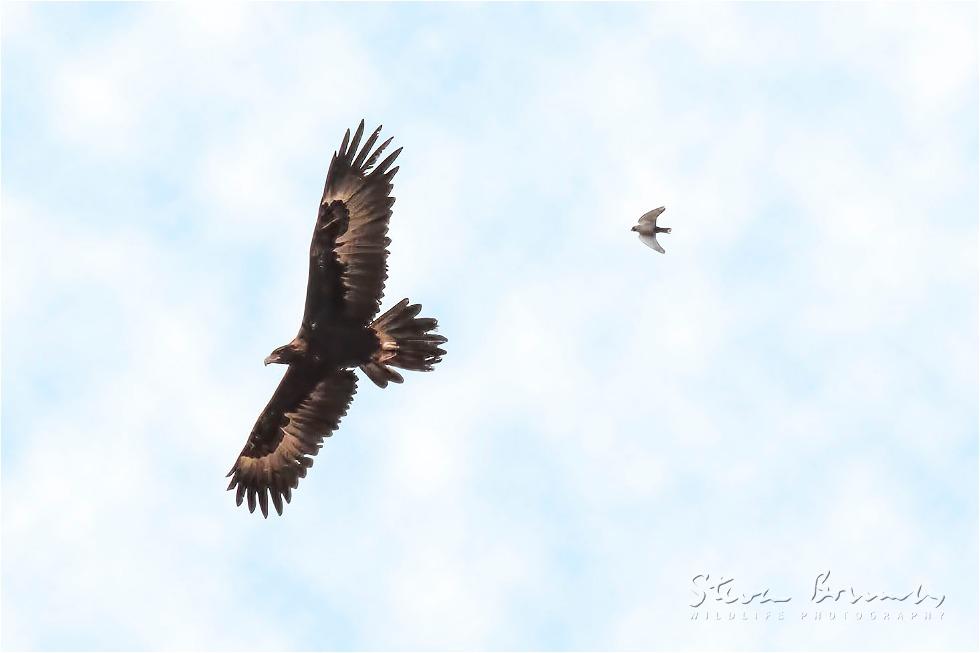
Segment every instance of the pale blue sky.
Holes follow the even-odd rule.
[[[301,4],[297,5],[4,4],[2,95],[3,322],[2,645],[5,649],[462,649],[974,649],[978,646],[977,17],[975,4]],[[406,295],[439,320],[450,351],[436,371],[382,391],[364,380],[348,414],[282,517],[264,521],[237,508],[222,479],[283,371],[260,362],[297,329],[306,281],[305,253],[326,166],[344,131],[363,117],[404,146],[395,194],[387,306]],[[946,597],[942,622],[815,623],[804,618],[815,575],[830,568],[841,588],[897,594],[923,586]],[[691,577],[700,573],[734,577],[740,590],[792,595],[782,622],[691,623]],[[663,203],[666,256],[648,250],[628,230],[637,216]]]

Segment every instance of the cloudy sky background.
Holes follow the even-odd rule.
[[[2,110],[3,395],[2,400],[2,643],[4,649],[775,648],[975,649],[978,645],[977,46],[976,5],[269,5],[7,5],[3,7]],[[297,329],[306,281],[305,254],[327,163],[346,128],[364,117],[402,145],[386,305],[407,296],[439,319],[450,353],[436,371],[382,391],[362,378],[352,409],[281,517],[264,520],[235,507],[222,479],[283,371],[260,361]],[[841,590],[945,593],[942,623],[804,621],[815,574],[828,569]],[[691,623],[691,578],[700,572],[735,577],[738,591],[791,595],[782,623]],[[664,203],[667,256],[658,256],[627,231],[636,216]]]

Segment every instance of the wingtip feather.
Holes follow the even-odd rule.
[[[264,518],[268,518],[268,495],[266,486],[259,489],[258,494],[259,505]]]

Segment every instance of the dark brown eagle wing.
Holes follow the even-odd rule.
[[[359,150],[364,128],[362,119],[352,138],[348,129],[339,149],[334,154],[329,167],[310,249],[310,268],[304,324],[309,327],[323,314],[336,315],[340,313],[366,325],[379,311],[387,273],[387,247],[390,243],[387,233],[394,198],[390,196],[393,178],[399,167],[389,168],[402,150],[397,149],[374,167],[381,154],[390,142],[391,137],[372,151],[382,128],[377,128]]]
[[[322,369],[304,368],[291,364],[268,404],[257,420],[246,444],[228,475],[232,477],[227,490],[236,489],[236,503],[240,506],[246,495],[250,512],[254,512],[257,500],[263,514],[267,518],[269,497],[280,516],[283,509],[283,498],[288,503],[291,499],[291,493],[312,463],[325,437],[330,436],[346,413],[356,389],[356,378],[351,370],[334,370],[324,373]]]

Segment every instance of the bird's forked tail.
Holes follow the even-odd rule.
[[[378,338],[380,345],[369,363],[360,366],[362,371],[379,387],[385,388],[389,382],[402,383],[403,376],[391,367],[397,367],[409,370],[430,371],[446,352],[438,346],[448,341],[445,337],[433,332],[438,326],[437,319],[416,317],[422,309],[420,304],[412,304],[405,298],[376,319],[371,326]]]

